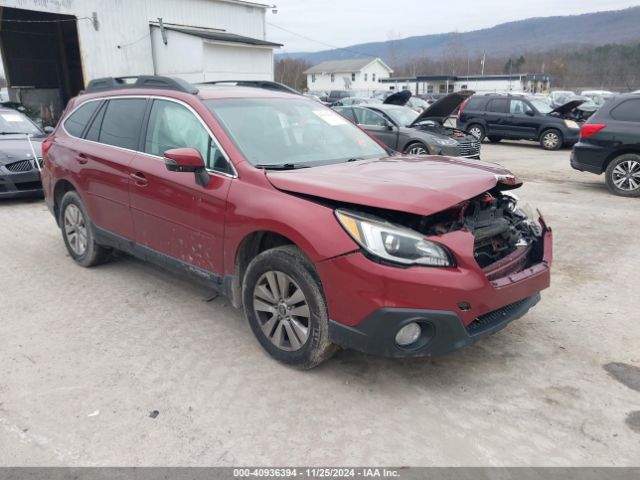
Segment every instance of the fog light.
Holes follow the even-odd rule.
[[[398,346],[404,347],[408,346],[412,344],[417,341],[421,334],[422,330],[418,323],[413,322],[406,325],[400,329],[397,333],[395,339]]]

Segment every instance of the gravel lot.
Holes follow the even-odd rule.
[[[0,465],[190,465],[344,465],[623,466],[640,465],[640,314],[638,308],[640,222],[637,213],[640,200],[610,196],[601,178],[569,169],[569,151],[545,152],[531,143],[504,144],[483,146],[484,159],[505,165],[528,182],[518,195],[541,209],[556,235],[553,287],[544,293],[542,302],[524,318],[479,344],[445,358],[395,361],[344,351],[319,369],[303,373],[282,366],[264,355],[243,318],[223,297],[207,303],[212,292],[135,259],[123,258],[94,270],[77,267],[66,254],[58,229],[42,201],[3,201],[0,209]]]

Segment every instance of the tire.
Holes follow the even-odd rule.
[[[636,154],[623,154],[611,161],[608,166],[605,172],[605,177],[607,186],[612,193],[619,196],[628,197],[640,197],[640,155]]]
[[[243,299],[245,315],[255,336],[264,349],[275,359],[283,363],[302,369],[311,369],[329,359],[339,348],[329,340],[329,321],[326,303],[317,273],[305,255],[295,246],[284,246],[265,251],[254,258],[249,265],[243,280]]]
[[[62,199],[60,209],[60,222],[63,239],[68,252],[72,259],[78,264],[87,268],[106,262],[110,256],[111,250],[101,246],[95,242],[90,220],[85,208],[78,194],[74,191],[68,191]]]
[[[496,144],[501,142],[502,138],[498,137],[490,136],[488,138],[490,142]]]
[[[549,151],[553,151],[561,149],[563,147],[564,141],[562,133],[558,130],[554,129],[548,129],[543,132],[540,137],[539,142],[542,148]]]
[[[480,124],[472,124],[467,128],[467,132],[475,137],[480,141],[482,142],[486,136],[486,132],[484,127]]]
[[[412,155],[419,156],[429,155],[429,149],[426,145],[421,142],[412,142],[404,149],[404,153],[408,155]]]

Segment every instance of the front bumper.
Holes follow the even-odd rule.
[[[539,292],[549,287],[552,256],[552,231],[545,226],[542,241],[543,249],[541,261],[522,270],[502,277],[489,279],[486,272],[479,267],[473,256],[474,237],[466,231],[451,232],[433,239],[449,249],[456,256],[457,266],[450,268],[411,267],[404,269],[377,263],[357,252],[322,262],[316,265],[326,295],[331,322],[330,337],[335,343],[367,353],[397,357],[440,355],[458,349],[498,330],[526,313],[539,299]],[[430,340],[411,349],[401,349],[394,344],[398,328],[419,318]],[[487,328],[475,329],[481,323]]]
[[[15,173],[8,171],[5,167],[0,167],[0,198],[38,197],[43,195],[42,186],[39,172],[35,170],[25,172]]]
[[[356,329],[331,321],[328,334],[333,342],[344,347],[375,355],[387,357],[419,357],[444,355],[463,348],[506,327],[509,323],[525,315],[540,299],[540,294],[536,293],[532,296],[482,316],[466,327],[455,312],[447,311],[387,308],[378,310],[362,322]],[[412,322],[416,322],[421,326],[422,334],[414,344],[408,347],[399,347],[395,341],[395,335],[401,328]]]

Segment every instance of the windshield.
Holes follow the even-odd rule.
[[[384,112],[393,119],[395,123],[401,126],[409,126],[418,118],[419,114],[410,108],[406,108],[397,108],[385,110]]]
[[[382,147],[356,126],[337,113],[315,102],[300,98],[266,98],[244,99],[230,99],[208,100],[203,102],[218,120],[248,161],[255,166],[307,166],[342,162],[350,160],[386,156],[387,152]]]
[[[536,110],[541,113],[544,114],[550,113],[553,109],[548,103],[543,100],[535,98],[528,98],[529,102],[533,105]]]
[[[12,111],[4,110],[0,112],[0,134],[4,135],[13,134],[27,134],[37,136],[43,135],[43,133],[34,123],[21,113],[17,111]]]

